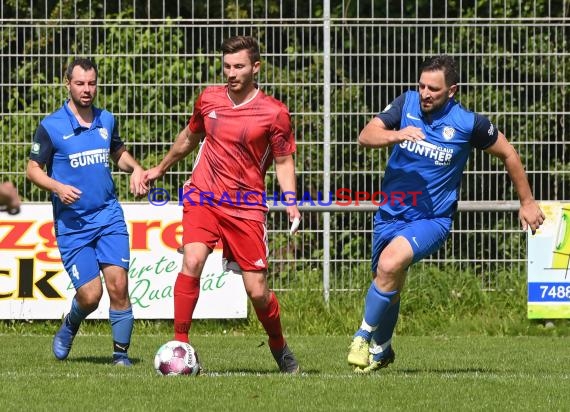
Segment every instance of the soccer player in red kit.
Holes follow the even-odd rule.
[[[256,85],[255,76],[260,70],[260,55],[257,40],[248,36],[236,36],[227,39],[222,44],[223,72],[228,84],[224,86],[211,86],[204,89],[196,101],[191,118],[159,165],[145,172],[146,181],[152,181],[164,175],[169,168],[194,150],[202,141],[190,179],[184,184],[183,233],[184,254],[182,269],[174,285],[174,339],[187,342],[193,314],[199,295],[201,274],[206,260],[220,238],[223,244],[223,257],[229,268],[241,270],[245,289],[269,338],[268,344],[281,372],[294,373],[299,371],[298,362],[283,337],[278,299],[267,283],[267,238],[265,193],[265,173],[274,161],[276,175],[287,205],[286,211],[291,222],[301,217],[296,204],[296,179],[293,155],[296,147],[287,106],[274,98],[266,95]]]

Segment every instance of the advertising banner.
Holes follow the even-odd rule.
[[[52,204],[23,205],[21,214],[12,216],[5,213],[0,214],[0,319],[59,319],[69,311],[71,300],[75,293],[68,275],[62,265],[53,230]],[[134,314],[136,319],[173,319],[173,286],[182,264],[182,255],[177,252],[182,240],[181,208],[175,205],[153,206],[148,204],[122,204],[130,235],[131,247],[129,278],[129,292]],[[202,273],[200,297],[193,318],[247,318],[247,297],[240,274],[222,270],[222,249],[217,246],[208,259]],[[89,318],[108,318],[109,299],[106,290],[98,308]]]
[[[552,202],[542,202],[540,206],[546,216],[545,222],[534,235],[528,234],[528,319],[543,319],[570,318],[570,203]]]

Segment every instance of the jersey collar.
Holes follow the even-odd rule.
[[[432,124],[432,123],[436,122],[444,117],[449,113],[456,103],[455,99],[453,97],[448,100],[448,101],[446,105],[441,109],[433,113],[428,114],[424,114],[420,109],[422,116],[428,124]]]
[[[73,131],[80,129],[85,129],[85,127],[81,126],[78,121],[71,109],[70,109],[68,104],[70,99],[67,99],[64,104],[63,107],[70,121]],[[94,118],[92,123],[90,129],[96,128],[103,127],[100,116],[101,110],[94,106],[92,106],[92,110],[94,115]]]
[[[226,85],[226,94],[233,106],[233,108],[237,108],[245,105],[252,101],[256,98],[260,90],[256,83],[255,88],[255,92],[252,97],[245,101],[239,104],[235,104],[229,94],[229,89]]]

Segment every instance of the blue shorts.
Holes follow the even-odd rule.
[[[76,290],[84,284],[100,275],[100,264],[107,264],[116,265],[124,268],[128,271],[130,258],[129,235],[124,221],[117,221],[107,226],[61,235],[57,237],[58,246],[63,264]]]
[[[372,273],[376,273],[379,257],[384,248],[397,236],[402,236],[407,239],[413,250],[414,255],[412,263],[415,263],[435,252],[443,245],[449,234],[452,224],[452,219],[448,217],[443,217],[408,221],[394,218],[379,211],[375,214],[374,221],[372,254],[371,263]]]

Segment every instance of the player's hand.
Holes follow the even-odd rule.
[[[57,188],[54,193],[65,205],[69,205],[80,199],[82,192],[77,188],[71,185],[59,184]]]
[[[519,213],[519,219],[521,223],[523,230],[527,231],[530,228],[532,234],[535,234],[536,230],[542,225],[546,217],[536,201],[532,201],[520,206]]]
[[[151,186],[153,182],[157,179],[162,177],[165,173],[157,166],[156,166],[145,171],[143,177],[143,181],[147,186]]]
[[[16,214],[20,212],[21,200],[19,196],[18,192],[15,186],[10,182],[5,182],[0,185],[0,205],[2,206],[2,210],[7,212],[10,214]]]
[[[296,205],[292,205],[294,206],[287,206],[286,209],[289,219],[290,224],[291,222],[290,233],[291,236],[295,234],[298,230],[301,219],[301,214]]]
[[[130,190],[132,194],[138,197],[145,195],[149,190],[148,185],[144,179],[145,170],[141,168],[135,168],[131,174],[130,183]]]
[[[426,139],[425,138],[425,136],[421,128],[416,127],[412,126],[408,126],[398,131],[399,135],[400,135],[401,141],[410,141],[415,142]]]

